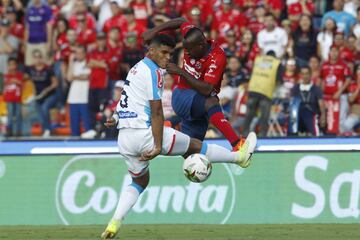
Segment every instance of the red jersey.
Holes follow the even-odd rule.
[[[345,47],[340,47],[339,52],[339,58],[346,62],[350,63],[354,62],[354,59],[355,61],[353,50],[352,52],[349,48]]]
[[[9,33],[14,36],[18,38],[19,40],[23,40],[24,36],[25,28],[24,30],[24,25],[19,23],[13,23],[9,28]]]
[[[22,87],[23,75],[21,72],[18,72],[11,74],[12,73],[4,74],[4,86],[3,90],[4,100],[7,102],[20,103],[21,101]],[[20,84],[11,82],[13,79],[17,79],[16,80],[21,82]]]
[[[358,86],[358,83],[356,82],[352,82],[349,87],[349,93],[352,94],[355,92]],[[360,94],[358,94],[357,98],[355,100],[352,104],[360,104]]]
[[[126,28],[127,24],[127,21],[124,15],[120,14],[115,16],[114,16],[105,21],[103,28],[103,32],[105,33],[109,32],[111,28],[115,27],[122,31]],[[123,35],[122,33],[121,35]]]
[[[77,43],[80,45],[84,45],[86,46],[90,44],[95,42],[96,40],[96,31],[93,29],[85,29],[85,30],[78,32],[77,33]]]
[[[94,68],[91,68],[90,81],[90,89],[103,89],[107,87],[108,73],[107,69],[103,68],[99,68],[98,67]],[[108,60],[109,56],[107,51],[100,51],[97,48],[88,55],[88,61],[92,59],[95,60],[108,62]]]
[[[294,3],[293,3],[288,6],[288,14],[291,15],[299,15],[304,13],[304,11],[301,4],[298,2]],[[315,8],[313,2],[311,1],[307,1],[306,4],[307,9],[312,13],[314,13]]]
[[[130,3],[130,7],[134,10],[134,15],[137,23],[145,28],[147,28],[148,25],[149,11],[148,7],[146,2],[140,3],[136,3],[138,2],[134,1]]]
[[[122,33],[125,38],[129,33],[133,34],[137,36],[137,41],[138,47],[139,49],[142,45],[142,40],[141,35],[147,30],[144,27],[138,24],[137,24],[130,26],[126,24],[126,26],[123,30]]]
[[[212,0],[184,0],[181,7],[181,15],[186,16],[187,19],[190,19],[190,10],[195,6],[199,8],[201,13],[200,16],[202,22],[205,23],[208,17],[208,16],[213,14],[213,6],[215,5],[216,1]]]
[[[109,79],[112,80],[119,80],[120,74],[120,63],[123,57],[122,54],[123,49],[121,45],[119,43],[117,46],[113,47],[109,44],[111,43],[107,43],[108,55],[108,59],[109,75]]]
[[[89,29],[96,29],[96,21],[94,17],[91,13],[86,13],[86,28]],[[75,15],[71,15],[69,19],[69,27],[76,30],[78,27],[77,16]]]
[[[57,61],[61,59],[61,51],[66,48],[67,48],[69,44],[68,43],[67,37],[65,32],[58,36],[56,40],[57,50],[54,55],[54,60]]]
[[[226,32],[231,29],[232,29],[237,33],[238,37],[241,29],[246,26],[247,22],[247,18],[239,11],[235,9],[230,9],[230,11],[225,13],[222,8],[221,6],[218,11],[216,11],[214,15],[214,19],[212,24],[211,29],[217,31],[219,35],[219,40],[223,40],[224,37],[225,39]]]
[[[209,41],[209,44],[211,44],[211,49],[209,53],[201,59],[196,61],[195,59],[191,59],[189,55],[185,53],[184,56],[183,69],[185,70],[198,80],[208,83],[213,84],[215,92],[211,94],[216,94],[220,92],[220,88],[222,79],[226,66],[226,57],[225,53],[221,47],[214,41]],[[187,89],[192,88],[187,84],[185,80],[178,76],[178,80],[177,86],[178,88]]]
[[[323,85],[323,93],[326,95],[332,95],[336,93],[344,83],[346,79],[346,77],[350,76],[350,71],[346,64],[341,61],[336,62],[338,63],[332,64],[328,61],[322,64],[321,69],[321,77]]]

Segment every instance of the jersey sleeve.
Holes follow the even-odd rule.
[[[204,82],[214,85],[218,84],[221,80],[223,76],[224,71],[226,66],[226,59],[225,55],[219,55],[219,56],[212,58],[210,64],[207,69],[204,75]]]
[[[160,70],[158,69],[150,69],[143,74],[145,74],[146,82],[145,89],[148,101],[149,100],[161,100],[161,93],[163,82]]]

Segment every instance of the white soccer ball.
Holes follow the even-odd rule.
[[[205,155],[201,154],[193,154],[186,158],[183,164],[183,170],[184,174],[190,181],[195,182],[203,182],[208,179],[208,178],[211,174],[212,170],[212,165]]]

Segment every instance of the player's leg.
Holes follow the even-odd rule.
[[[218,98],[214,97],[210,97],[206,98],[198,93],[195,97],[192,107],[192,116],[196,116],[199,114],[206,114],[209,120],[209,122],[213,124],[224,136],[228,140],[232,146],[234,150],[238,150],[244,142],[237,134],[229,122],[228,122],[223,113]]]
[[[122,190],[115,212],[113,216],[101,236],[102,239],[111,239],[115,237],[118,233],[122,222],[128,213],[136,203],[140,195],[145,189],[148,185],[150,176],[148,168],[148,162],[140,162],[139,157],[135,157],[123,156],[129,168],[130,168],[134,171],[129,170],[129,172],[132,177],[132,182]],[[133,170],[134,168],[140,169],[142,170],[135,171]],[[141,165],[147,165],[147,166],[143,166]]]
[[[183,120],[181,124],[181,132],[191,137],[191,138],[195,138],[201,141],[203,141],[205,137],[208,127],[208,120],[206,117],[202,117],[202,118],[191,120]]]
[[[139,158],[141,152],[152,149],[153,145],[153,141],[151,141],[151,129],[142,129],[138,130],[128,129],[122,129],[119,131],[118,144],[119,150],[127,165],[128,171],[132,178],[132,182],[124,190],[123,188],[114,214],[101,236],[104,239],[109,239],[114,238],[119,231],[122,221],[137,201],[140,195],[148,185],[149,179],[149,161],[140,161]],[[130,138],[127,136],[133,136]]]
[[[237,152],[233,152],[221,146],[214,144],[208,144],[194,138],[191,138],[183,133],[170,128],[164,128],[163,146],[162,155],[181,155],[185,158],[190,155],[196,153],[200,153],[206,155],[212,163],[234,163],[239,165],[243,167],[247,167],[250,163],[251,157],[255,149],[257,140],[255,133],[250,133],[247,138],[243,147]]]

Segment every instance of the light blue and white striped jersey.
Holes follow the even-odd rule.
[[[164,78],[165,70],[160,68],[155,62],[146,57],[132,67],[127,76],[121,98],[117,105],[116,112],[119,118],[117,129],[126,128],[149,128],[151,125],[151,113],[149,100],[160,100],[162,96],[164,84]]]

